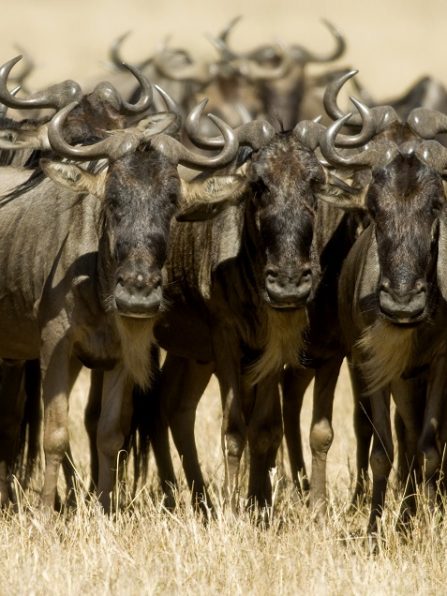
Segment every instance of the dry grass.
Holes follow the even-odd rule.
[[[393,530],[399,502],[391,497],[383,526],[383,540],[374,552],[363,532],[366,520],[362,511],[350,516],[346,511],[345,502],[333,496],[327,521],[320,523],[312,520],[306,507],[286,490],[278,494],[269,527],[258,527],[245,513],[235,518],[219,509],[216,519],[205,524],[184,505],[173,515],[153,501],[146,492],[141,494],[131,510],[119,512],[114,520],[107,518],[94,506],[81,503],[76,513],[45,518],[41,512],[27,509],[13,515],[4,512],[0,518],[2,549],[0,576],[2,593],[15,594],[102,594],[175,593],[212,594],[216,593],[267,594],[309,593],[314,594],[402,594],[406,593],[431,594],[442,592],[445,580],[446,524],[439,515],[429,516],[423,507],[415,521],[412,535],[407,539]],[[178,502],[182,503],[186,495],[180,495]]]
[[[18,493],[18,512],[7,511],[0,514],[1,555],[0,564],[1,594],[139,594],[143,593],[234,594],[306,593],[313,594],[435,594],[443,591],[445,579],[445,555],[447,547],[447,522],[442,517],[440,509],[431,515],[422,494],[411,535],[406,537],[395,530],[401,495],[391,489],[381,530],[383,538],[374,549],[366,537],[367,507],[350,513],[348,506],[352,482],[349,465],[354,453],[351,400],[347,386],[347,373],[343,371],[337,394],[334,425],[336,436],[329,458],[330,505],[325,521],[316,521],[279,471],[288,461],[281,462],[274,474],[274,507],[257,523],[245,511],[236,517],[223,508],[220,491],[223,473],[219,442],[220,407],[215,383],[211,384],[201,403],[197,423],[200,455],[217,504],[216,518],[206,522],[189,507],[189,493],[182,484],[177,495],[178,509],[173,513],[165,510],[158,495],[155,471],[151,469],[150,481],[133,502],[126,499],[113,518],[105,517],[95,502],[88,501],[83,482],[89,478],[85,431],[80,423],[88,376],[82,375],[73,397],[71,437],[80,480],[77,495],[77,510],[48,516],[30,504],[36,498],[33,490],[26,494]],[[307,428],[311,402],[309,393],[306,398],[303,428]],[[40,485],[40,480],[35,480],[34,489]]]
[[[121,510],[113,520],[104,516],[94,504],[88,504],[80,481],[77,511],[47,518],[27,504],[34,494],[19,495],[19,512],[0,512],[0,594],[139,594],[144,593],[319,594],[436,594],[445,592],[447,538],[446,523],[438,512],[431,516],[423,500],[411,536],[405,539],[394,530],[400,498],[390,493],[383,523],[383,540],[373,555],[365,536],[367,510],[347,514],[355,450],[352,426],[352,402],[345,372],[337,391],[334,416],[335,442],[329,454],[330,511],[324,524],[315,522],[288,484],[277,482],[276,498],[268,528],[257,526],[244,513],[236,518],[218,508],[217,519],[206,524],[192,513],[185,489],[178,494],[179,510],[174,514],[164,511],[157,496],[150,497],[156,486],[154,477],[130,509]],[[174,43],[192,46],[198,55],[211,51],[202,33],[218,31],[222,23],[241,11],[240,3],[167,0],[159,4],[148,0],[56,2],[52,0],[16,0],[2,5],[0,63],[14,56],[13,44],[19,42],[32,52],[38,67],[30,82],[32,86],[45,85],[64,78],[86,80],[107,74],[103,64],[111,40],[128,29],[135,32],[124,48],[130,60],[145,57],[171,31]],[[235,46],[245,48],[281,35],[282,40],[302,42],[312,48],[329,47],[328,35],[318,23],[320,16],[328,17],[346,33],[350,49],[342,62],[360,68],[362,79],[378,98],[399,93],[422,73],[429,72],[445,81],[445,21],[447,6],[440,0],[354,2],[350,0],[301,2],[294,0],[250,0],[241,7],[246,16],[234,36]],[[199,450],[207,476],[218,494],[223,475],[219,436],[220,411],[216,388],[213,384],[201,402],[197,426]],[[88,463],[82,414],[87,379],[82,378],[71,403],[71,439],[80,480],[87,483]],[[303,429],[309,429],[310,403],[309,395],[305,404]]]

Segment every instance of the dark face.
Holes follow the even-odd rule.
[[[382,316],[396,324],[417,324],[430,315],[436,271],[437,243],[439,216],[445,202],[445,198],[441,176],[413,156],[399,156],[391,164],[373,173],[373,181],[368,192],[367,207],[375,225],[380,271],[378,294],[378,302]]]
[[[303,149],[291,132],[280,136],[265,149],[260,151],[253,161],[255,217],[265,260],[264,279],[264,298],[269,305],[276,309],[293,309],[303,307],[309,298],[312,287],[311,249],[316,203],[312,190],[323,182],[324,174],[322,168],[312,153]]]
[[[123,316],[148,318],[157,314],[162,300],[161,272],[166,256],[170,222],[176,208],[179,183],[176,168],[165,159],[154,152],[137,151],[111,164],[107,176],[105,194],[105,223],[113,271],[112,275],[114,286],[113,295],[117,311]]]

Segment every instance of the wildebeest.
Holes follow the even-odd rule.
[[[144,76],[136,69],[125,64],[122,68],[133,74],[139,86],[140,100],[132,104],[124,100],[110,82],[99,82],[89,94],[84,94],[76,81],[68,80],[54,85],[23,98],[11,93],[7,86],[13,69],[22,57],[18,56],[0,66],[0,102],[10,108],[29,111],[36,110],[40,113],[46,108],[57,110],[76,100],[80,104],[69,114],[65,126],[65,133],[70,142],[91,142],[104,138],[105,131],[120,128],[124,128],[150,108],[152,101],[152,90]],[[3,150],[10,150],[14,165],[20,165],[25,161],[22,155],[18,153],[21,149],[50,151],[48,136],[48,127],[51,116],[46,113],[35,118],[18,121],[7,119],[0,121],[0,145]],[[24,165],[37,166],[34,159],[30,164],[26,163]]]
[[[309,311],[310,323],[304,352],[302,357],[305,368],[287,368],[284,374],[283,389],[284,427],[293,480],[299,488],[308,488],[308,483],[302,449],[300,425],[300,413],[305,390],[314,376],[314,371],[325,365],[328,369],[329,375],[321,385],[327,397],[319,397],[318,378],[314,391],[314,412],[312,425],[324,446],[324,453],[329,449],[333,434],[331,426],[332,399],[338,372],[336,364],[330,367],[329,355],[341,362],[346,350],[341,339],[340,326],[336,312],[331,312],[331,305],[336,303],[337,281],[341,265],[347,249],[354,240],[353,233],[361,230],[369,219],[364,209],[356,206],[356,202],[348,201],[344,207],[351,207],[347,212],[350,216],[344,223],[347,227],[343,233],[339,230],[336,242],[331,245],[326,268],[327,281],[322,280],[320,287],[324,290],[319,294],[318,289]],[[441,101],[444,95],[438,85],[430,93],[431,83],[427,82],[413,88],[405,95],[393,101],[393,112],[388,108],[377,106],[376,114],[380,113],[389,119],[394,113],[394,120],[397,114],[403,119],[417,106],[418,97],[422,102]],[[315,441],[311,433],[312,467],[311,503],[325,498],[325,480],[324,463],[326,456],[322,453],[315,453]],[[367,439],[359,442],[358,453],[362,460],[354,502],[364,490],[362,478],[367,471],[368,461],[368,449],[372,428],[366,417],[358,413],[356,419],[357,435],[366,434]],[[327,85],[323,99],[327,113],[335,120],[344,116],[337,103],[337,97],[341,89],[357,71],[350,71],[343,74]],[[404,455],[399,457],[400,475],[405,483],[408,476],[408,465],[403,465]],[[356,408],[357,412],[369,409],[367,400],[366,405],[357,403]],[[357,177],[363,177],[366,173],[359,171]],[[320,473],[315,474],[315,466],[320,469]],[[356,184],[362,186],[361,181],[357,179]],[[396,418],[398,427],[399,416],[397,412]],[[321,400],[322,406],[315,406]],[[321,419],[327,420],[321,425]],[[361,444],[367,445],[362,449]]]
[[[171,246],[167,262],[168,279],[167,294],[171,307],[155,329],[156,338],[168,351],[162,374],[161,388],[173,437],[183,461],[188,482],[197,499],[207,494],[194,443],[194,423],[196,407],[211,374],[216,373],[220,386],[224,413],[222,440],[225,462],[227,496],[234,504],[237,495],[240,458],[248,439],[251,461],[249,497],[263,505],[271,499],[269,469],[274,466],[276,451],[283,435],[279,403],[278,382],[284,363],[298,363],[303,331],[307,326],[306,306],[319,277],[318,257],[313,252],[314,234],[321,223],[316,196],[320,193],[343,193],[350,188],[321,166],[314,153],[322,127],[307,121],[288,133],[271,133],[269,141],[244,157],[235,172],[222,178],[222,183],[234,185],[234,202],[220,207],[213,222],[175,224],[172,229]],[[184,333],[179,333],[178,321],[185,310],[195,313]],[[198,132],[193,136],[191,128],[197,126],[199,110],[190,116],[188,130],[198,143]],[[181,213],[182,220],[202,218],[202,214],[196,209]],[[195,333],[202,339],[191,346],[185,339]],[[172,467],[165,473],[172,481]]]
[[[344,116],[330,127],[320,144],[325,159],[340,167],[365,170],[366,177],[359,201],[354,201],[352,207],[366,209],[372,223],[359,237],[344,264],[339,285],[339,312],[348,355],[356,403],[355,421],[358,438],[358,488],[365,479],[371,437],[374,432],[370,463],[373,475],[372,502],[368,530],[374,533],[384,504],[385,493],[393,457],[389,404],[391,390],[405,429],[405,454],[410,477],[418,460],[429,482],[433,482],[440,463],[440,457],[436,444],[436,430],[440,423],[445,380],[444,360],[445,280],[443,256],[445,252],[445,195],[443,180],[446,158],[445,149],[433,138],[446,130],[446,115],[420,108],[412,111],[405,122],[401,122],[391,107],[373,108],[368,117],[373,124],[371,137],[366,148],[349,155],[337,151],[334,144],[343,145],[336,135],[351,115]],[[411,496],[414,486],[410,479],[402,508],[402,519],[414,503]],[[417,412],[422,400],[425,405],[422,416]]]
[[[100,467],[99,490],[104,508],[109,507],[117,454],[122,445],[126,411],[127,387],[131,380],[144,387],[150,381],[149,358],[154,318],[162,306],[161,271],[166,254],[170,220],[179,201],[180,183],[176,167],[179,163],[198,168],[216,167],[231,160],[239,145],[232,130],[219,120],[215,119],[225,138],[225,145],[216,157],[199,155],[188,149],[169,134],[161,133],[165,129],[179,130],[179,122],[174,115],[164,113],[152,115],[132,128],[118,132],[92,145],[73,147],[63,137],[64,122],[76,109],[77,103],[71,103],[51,120],[48,130],[50,144],[56,153],[77,160],[108,159],[108,166],[87,171],[72,163],[41,161],[42,168],[48,177],[32,188],[18,193],[2,207],[2,227],[0,323],[2,334],[1,358],[27,360],[40,357],[44,407],[44,448],[46,461],[42,503],[53,507],[59,467],[68,445],[67,417],[69,392],[81,365],[106,368],[97,441]],[[69,188],[60,189],[53,181]]]
[[[170,63],[165,63],[163,52],[155,59],[159,70],[167,78],[179,81],[188,81],[194,83],[196,88],[190,99],[194,101],[205,96],[209,98],[213,111],[217,110],[235,126],[256,117],[266,118],[270,121],[279,120],[285,130],[291,129],[300,119],[300,105],[311,84],[305,74],[305,68],[307,64],[333,61],[342,55],[346,47],[344,39],[331,24],[324,22],[335,39],[336,44],[334,50],[325,56],[314,53],[299,45],[294,44],[282,46],[271,44],[266,44],[247,52],[237,52],[228,46],[228,35],[240,18],[236,18],[215,38],[210,38],[220,55],[218,60],[209,63],[195,62],[176,68]]]
[[[47,114],[38,115],[46,108],[59,109],[75,99],[79,101],[79,105],[70,112],[64,122],[64,135],[73,143],[82,142],[86,143],[98,141],[106,136],[110,130],[125,128],[129,120],[133,121],[145,112],[151,106],[152,96],[152,88],[138,70],[124,65],[122,67],[133,74],[139,84],[141,99],[133,104],[123,101],[113,85],[107,82],[100,82],[88,95],[83,95],[78,83],[68,80],[25,97],[18,97],[8,90],[8,83],[11,79],[12,70],[21,58],[17,56],[0,67],[0,100],[7,106],[22,111],[34,113],[34,117],[18,121],[4,118],[0,121],[0,146],[3,150],[2,155],[2,162],[22,167],[26,169],[18,169],[14,167],[3,168],[1,172],[1,189],[2,201],[8,201],[18,194],[39,184],[44,175],[37,162],[42,155],[51,155],[52,151],[48,138],[48,127],[51,116]],[[13,392],[11,388],[31,365],[21,369],[17,362],[12,366],[7,365],[3,371],[4,380],[0,394],[0,438],[2,445],[0,458],[8,468],[13,469],[15,455],[22,459],[24,455],[6,447],[12,443],[10,438],[20,435],[20,424],[21,400],[11,404]],[[26,453],[32,458],[37,449],[27,448]],[[64,471],[67,475],[69,467],[64,460]],[[33,418],[25,416],[26,421],[33,423]],[[25,413],[29,411],[28,402],[25,406]],[[26,432],[36,433],[32,429]],[[17,424],[12,424],[13,418]],[[29,394],[34,395],[31,389]]]

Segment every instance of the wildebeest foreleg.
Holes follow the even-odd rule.
[[[371,510],[368,525],[368,533],[373,533],[377,531],[377,525],[378,519],[382,514],[389,475],[392,467],[393,457],[393,446],[391,430],[390,411],[390,396],[389,387],[371,393],[370,396],[372,411],[372,419],[374,431],[374,436],[372,449],[370,457],[370,463],[372,471],[373,481]]]
[[[314,391],[313,410],[310,434],[310,444],[312,455],[312,471],[310,491],[310,505],[316,512],[321,511],[326,502],[326,464],[327,454],[333,440],[332,417],[334,393],[343,357],[337,356],[326,361],[316,369]]]
[[[44,436],[45,470],[44,485],[42,491],[42,505],[54,509],[59,469],[69,446],[68,425],[68,399],[73,385],[78,375],[81,365],[77,359],[69,356],[68,350],[64,342],[60,342],[55,348],[47,353],[44,348],[41,354],[42,392],[44,407]]]
[[[437,440],[443,415],[443,407],[447,394],[447,350],[444,348],[440,353],[435,356],[431,364],[428,383],[427,398],[422,431],[418,444],[418,455],[421,467],[424,473],[426,484],[426,489],[430,505],[434,505],[436,493],[436,479],[441,466],[441,457],[437,445]]]
[[[292,479],[295,485],[300,492],[309,490],[309,482],[307,477],[303,454],[300,423],[300,415],[305,391],[309,385],[314,376],[314,370],[310,369],[302,369],[287,367],[284,372],[282,383],[284,433],[287,445],[291,470]]]
[[[24,394],[21,390],[24,367],[22,361],[12,365],[2,365],[1,370],[2,375],[0,391],[0,503],[2,507],[9,503],[9,478],[11,470],[17,451],[17,444],[19,439],[20,425],[22,419]]]
[[[98,422],[101,411],[101,403],[103,383],[103,378],[104,372],[99,369],[92,369],[90,375],[90,386],[87,404],[84,417],[85,424],[89,442],[90,454],[90,468],[91,472],[90,487],[90,492],[94,492],[98,484],[98,465],[97,434]]]
[[[418,408],[419,403],[425,403],[426,383],[425,378],[407,379],[397,378],[391,384],[391,392],[404,425],[405,455],[405,467],[408,471],[408,475],[405,479],[405,494],[402,504],[399,518],[401,522],[405,523],[410,515],[415,513],[416,505],[416,492],[417,484],[415,476],[417,469],[417,447],[422,425],[422,420]]]
[[[198,458],[194,432],[196,412],[199,401],[208,383],[214,368],[214,364],[200,364],[192,360],[175,356],[168,353],[163,369],[161,390],[168,403],[168,413],[169,423],[175,444],[182,462],[188,485],[192,493],[193,502],[194,506],[209,507],[211,503],[206,488]]]
[[[255,393],[254,407],[249,420],[248,431],[248,437],[250,452],[250,470],[248,494],[249,503],[253,503],[262,506],[271,505],[272,497],[272,487],[269,472],[276,466],[276,455],[283,436],[280,399],[278,385],[279,379],[277,374],[273,374],[260,381],[252,389]]]
[[[366,386],[360,370],[348,359],[349,369],[354,400],[354,428],[356,439],[356,480],[354,493],[352,499],[352,505],[355,506],[359,504],[363,501],[368,483],[368,477],[369,459],[371,444],[373,436],[372,415],[371,405],[369,397],[366,393]]]
[[[99,466],[98,483],[99,499],[105,511],[110,512],[111,494],[114,488],[119,454],[130,427],[132,399],[132,384],[127,372],[122,365],[118,364],[113,370],[104,372],[104,376],[100,418],[98,423],[97,436],[98,462]]]

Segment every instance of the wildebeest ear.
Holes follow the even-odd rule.
[[[7,150],[34,149],[37,150],[49,150],[50,146],[48,138],[48,124],[46,123],[33,129],[9,129],[7,128],[0,130],[0,149]]]
[[[186,206],[177,214],[176,219],[181,222],[205,221],[213,218],[229,206],[236,205],[242,201],[249,184],[246,176],[238,174],[224,176],[216,176],[199,179],[188,182],[182,181],[182,193]]]
[[[103,171],[95,175],[84,170],[77,165],[52,161],[45,159],[40,159],[40,165],[45,175],[51,179],[56,183],[78,193],[88,193],[100,198],[104,197],[105,177],[105,172]]]
[[[357,210],[366,211],[365,200],[371,179],[370,173],[367,169],[354,172],[346,172],[342,174],[343,178],[331,172],[326,172],[326,180],[316,193],[317,198],[343,210]]]

